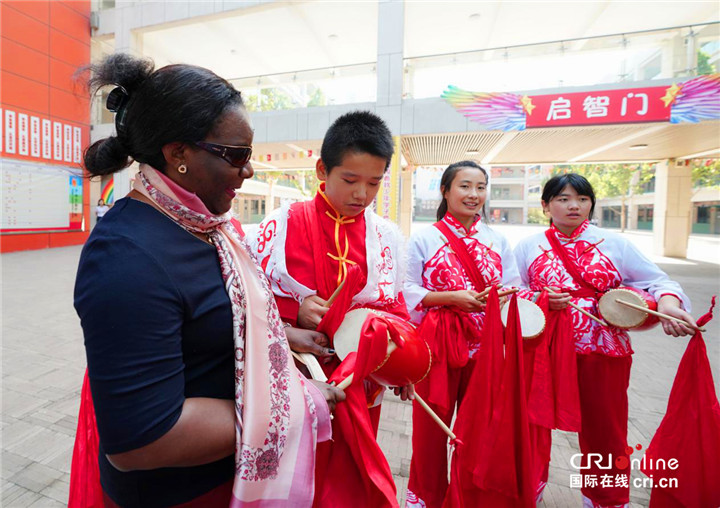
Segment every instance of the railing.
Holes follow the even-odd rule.
[[[439,97],[449,84],[472,91],[519,91],[570,86],[590,86],[598,84],[643,81],[681,77],[718,72],[720,56],[720,21],[708,24],[516,46],[404,59],[403,98]],[[230,79],[231,83],[243,93],[249,111],[268,111],[377,101],[377,78],[375,62],[366,63]],[[107,120],[102,108],[96,108],[94,120]],[[96,0],[103,5],[112,5],[114,0]]]
[[[533,90],[572,86],[590,86],[599,83],[616,83],[682,77],[717,72],[717,61],[720,56],[718,41],[720,34],[720,21],[707,24],[535,44],[404,59],[404,98],[418,98],[438,97],[449,84],[472,91],[499,92]]]

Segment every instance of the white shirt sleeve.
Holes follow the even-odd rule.
[[[515,248],[513,252],[513,256],[516,262],[516,267],[519,272],[520,282],[520,287],[526,289],[530,289],[529,273],[528,258],[527,260],[528,255],[526,251],[526,242],[520,242]]]
[[[429,290],[423,287],[422,280],[423,269],[425,261],[421,246],[422,240],[420,236],[416,234],[411,236],[408,242],[407,265],[403,289],[403,293],[407,306],[409,312],[413,319],[421,318],[424,312],[415,310],[429,292]]]
[[[270,213],[261,223],[254,227],[246,230],[246,239],[251,250],[251,254],[255,257],[258,263],[261,263],[263,259],[270,255],[276,235],[276,231],[273,230],[269,238],[263,239],[262,237],[263,233],[266,229],[266,225],[272,220],[277,221],[280,216],[279,209]],[[263,252],[258,252],[262,249]]]
[[[623,284],[634,288],[646,290],[657,300],[665,294],[671,294],[677,297],[681,302],[683,307],[687,312],[691,312],[691,302],[678,283],[670,279],[668,275],[642,253],[630,242],[625,239],[623,247],[622,264]]]
[[[497,234],[500,238],[501,248],[502,270],[503,271],[502,278],[502,282],[503,286],[514,287],[520,287],[521,280],[516,261],[512,249],[511,249],[507,240],[503,235]]]

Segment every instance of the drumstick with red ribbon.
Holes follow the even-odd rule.
[[[330,297],[325,304],[326,305],[324,306],[329,308],[340,293],[345,283],[345,278],[338,286],[331,296]]]
[[[519,292],[519,288],[512,288],[510,289],[509,289],[501,291],[498,293],[498,297],[508,296],[509,295]]]
[[[569,306],[583,314],[602,325],[608,327],[609,325],[603,320],[593,315],[575,304],[571,302],[567,302]],[[549,293],[554,295],[559,294],[552,291],[550,288],[546,287],[544,289]]]
[[[502,288],[502,284],[498,283],[498,284],[489,287],[477,294],[475,297],[476,300],[480,300],[485,299],[490,292],[493,288],[494,287],[498,289]]]
[[[503,286],[500,284],[495,285],[490,287],[484,290],[477,295],[475,299],[480,301],[486,299],[492,288],[495,287],[499,290]],[[508,296],[508,295],[516,293],[519,291],[519,288],[512,288],[510,289],[502,290],[498,292],[498,297]]]
[[[451,444],[463,444],[456,436],[452,431],[422,398],[416,393],[413,395],[414,399],[446,434],[451,440]]]
[[[701,332],[705,332],[706,329],[695,326],[682,319],[663,313],[646,308],[617,298],[616,302],[631,308],[653,315],[657,317],[666,319],[678,322],[690,327]]]
[[[296,359],[307,367],[313,379],[325,382],[327,381],[327,377],[324,373],[316,357],[311,353],[298,353],[294,351],[290,351]],[[344,279],[326,302],[324,306],[329,308],[340,293],[345,283],[345,279]]]

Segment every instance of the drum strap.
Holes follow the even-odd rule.
[[[575,297],[597,297],[599,290],[583,279],[577,264],[571,260],[552,229],[547,229],[545,235],[553,251],[559,258],[566,269],[574,281],[580,286],[579,290],[569,291]]]
[[[326,299],[330,297],[334,290],[327,275],[325,270],[326,264],[326,259],[322,250],[325,245],[324,239],[320,233],[318,215],[314,200],[304,202],[301,206],[307,226],[307,230],[310,235],[315,267],[315,274],[317,290],[319,296]]]
[[[475,261],[469,252],[466,244],[452,232],[445,222],[439,221],[433,225],[447,238],[452,249],[456,254],[466,274],[470,279],[476,291],[481,292],[486,289],[486,283]]]

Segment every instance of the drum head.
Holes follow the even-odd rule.
[[[545,316],[541,308],[531,301],[518,298],[517,300],[521,329],[521,334],[524,339],[531,339],[539,336],[544,331],[545,325]],[[501,310],[501,319],[505,327],[507,324],[510,304],[508,302]]]
[[[642,325],[647,318],[648,314],[638,310],[623,305],[617,301],[622,300],[633,304],[647,308],[647,304],[641,296],[634,291],[623,289],[613,289],[604,294],[599,300],[598,307],[601,315],[605,321],[614,326],[625,329],[633,328]]]
[[[346,356],[350,353],[358,350],[360,334],[365,320],[368,315],[373,312],[371,309],[364,308],[360,308],[351,311],[346,314],[344,319],[335,333],[333,341],[335,351],[340,360],[344,360]]]

